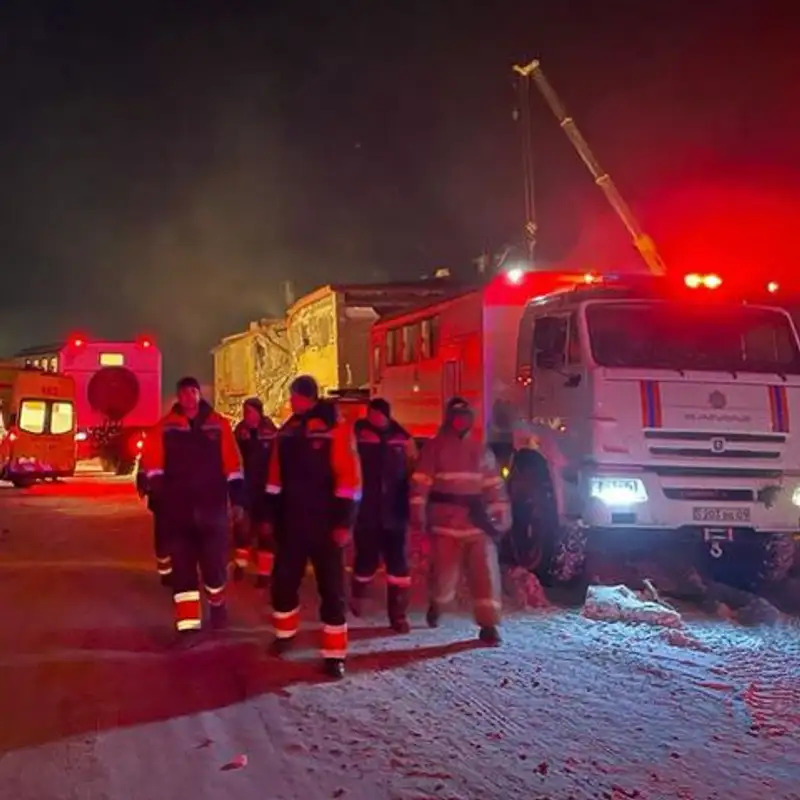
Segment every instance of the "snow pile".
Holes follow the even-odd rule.
[[[659,602],[641,599],[637,593],[625,585],[609,586],[595,586],[588,587],[583,612],[587,618],[600,621],[617,622],[631,622],[653,624],[677,629],[682,626],[682,618],[678,612]]]
[[[529,571],[520,567],[515,567],[504,571],[502,577],[503,593],[516,606],[521,609],[540,608],[548,608],[549,604],[543,588],[537,577]]]

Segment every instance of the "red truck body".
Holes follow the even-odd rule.
[[[440,427],[445,403],[456,394],[470,402],[475,410],[475,432],[501,455],[511,448],[513,417],[512,410],[518,399],[517,346],[520,325],[526,304],[536,297],[561,289],[567,290],[592,278],[583,274],[556,272],[513,272],[500,274],[483,286],[397,314],[381,318],[371,329],[370,391],[373,396],[381,396],[391,403],[394,417],[416,438],[422,440],[432,437]]]
[[[126,473],[132,468],[147,431],[160,419],[162,402],[162,356],[152,340],[144,338],[134,341],[92,340],[82,336],[73,336],[66,342],[23,350],[14,355],[13,361],[23,366],[30,366],[67,375],[74,379],[76,388],[75,401],[78,453],[80,459],[101,458],[107,468]]]

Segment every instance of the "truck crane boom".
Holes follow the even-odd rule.
[[[570,141],[597,184],[631,236],[634,244],[652,275],[663,276],[666,272],[666,267],[652,239],[644,232],[630,207],[619,192],[611,177],[602,167],[572,118],[542,71],[539,60],[533,60],[529,64],[513,66],[515,73],[526,79],[533,80]]]
[[[524,230],[530,264],[534,265],[538,231],[535,202],[533,152],[530,110],[530,89],[528,80],[522,76],[518,82],[517,90],[518,94],[518,106],[515,110],[514,119],[520,124],[521,135],[525,221]]]

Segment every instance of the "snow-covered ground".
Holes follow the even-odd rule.
[[[0,761],[0,782],[6,796],[22,800],[48,798],[237,798],[387,800],[435,798],[711,798],[800,797],[800,637],[792,626],[747,631],[725,622],[688,622],[685,630],[591,621],[571,611],[520,614],[505,622],[506,646],[496,650],[476,648],[469,620],[455,618],[439,631],[415,630],[409,637],[360,638],[354,643],[350,677],[340,684],[314,684],[313,662],[283,667],[260,655],[254,640],[240,666],[243,684],[258,670],[282,672],[281,684],[246,701],[212,711],[132,727],[85,734],[57,742],[7,753]],[[199,653],[184,656],[186,671],[208,667]],[[207,652],[227,647],[223,642],[204,646]]]
[[[438,631],[426,630],[417,610],[410,636],[389,636],[377,614],[354,627],[348,678],[337,684],[318,682],[312,633],[290,663],[282,664],[262,654],[268,634],[252,588],[238,586],[233,597],[234,631],[187,654],[168,653],[148,634],[168,618],[168,602],[149,574],[147,520],[127,501],[111,496],[91,503],[46,501],[41,507],[51,528],[57,512],[60,535],[41,551],[20,545],[22,520],[34,543],[44,542],[48,528],[35,529],[32,500],[17,508],[0,561],[0,600],[6,606],[0,631],[0,730],[7,728],[0,763],[1,796],[21,800],[127,798],[134,800],[209,799],[480,800],[586,798],[800,798],[800,631],[790,617],[769,626],[749,627],[680,607],[680,624],[665,625],[592,620],[580,610],[551,609],[513,613],[504,623],[505,644],[496,650],[476,647],[474,627],[465,615],[450,616]],[[57,574],[50,601],[37,598],[32,611],[21,606],[23,587],[46,579],[34,568],[37,557]],[[62,533],[66,525],[85,546],[83,572]],[[62,736],[40,730],[24,714],[56,717]],[[97,508],[118,509],[108,536]],[[94,622],[75,639],[68,629],[89,614]],[[53,630],[45,637],[27,632],[25,626]],[[308,595],[309,627],[313,627],[313,598]],[[31,729],[16,738],[12,726]],[[144,632],[130,633],[138,621]]]

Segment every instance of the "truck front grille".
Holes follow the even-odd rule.
[[[664,496],[672,500],[723,502],[752,502],[755,498],[754,491],[749,489],[698,488],[663,488]]]
[[[786,435],[776,433],[748,433],[734,432],[722,433],[703,431],[646,430],[643,434],[649,442],[648,450],[651,455],[658,458],[746,460],[776,460],[781,458]]]

